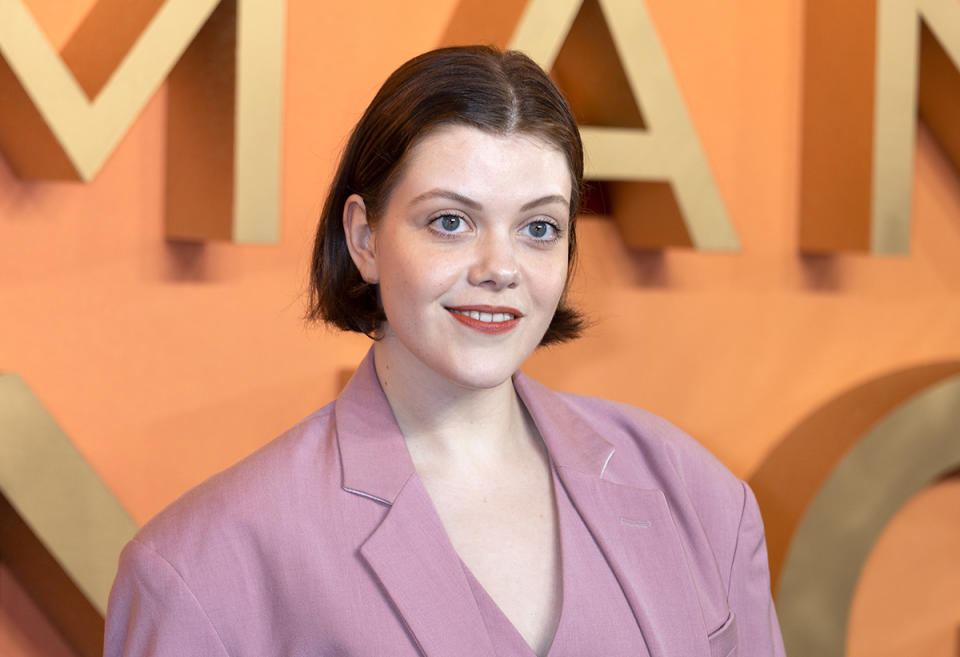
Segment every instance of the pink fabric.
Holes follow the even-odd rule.
[[[554,485],[561,540],[562,582],[562,612],[547,657],[582,657],[586,655],[601,655],[605,657],[646,657],[648,653],[642,635],[620,586],[605,560],[602,553],[576,511],[554,469]],[[513,625],[469,570],[464,567],[496,654],[500,657],[534,657],[534,653]]]
[[[339,398],[241,462],[191,490],[143,527],[123,552],[108,607],[105,656],[163,656],[370,655],[447,657],[496,654],[465,572],[416,473],[395,420],[376,378],[371,352]],[[652,657],[712,657],[784,655],[770,591],[762,524],[753,494],[705,450],[673,426],[645,411],[601,400],[552,392],[518,373],[514,385],[540,431],[564,487],[617,580]]]

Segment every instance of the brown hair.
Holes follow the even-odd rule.
[[[418,56],[401,65],[384,83],[351,134],[332,183],[321,214],[313,250],[307,318],[375,336],[385,318],[376,285],[365,283],[349,255],[342,219],[345,201],[354,192],[362,197],[371,221],[375,221],[385,207],[402,168],[404,157],[418,140],[440,125],[463,124],[496,134],[526,133],[534,135],[557,147],[565,155],[571,175],[571,186],[568,260],[568,284],[575,264],[576,248],[575,221],[580,201],[583,172],[583,151],[578,129],[566,100],[544,71],[526,55],[516,51],[500,51],[492,47],[474,46],[437,49]],[[570,340],[578,336],[585,322],[580,314],[567,305],[565,293],[540,345]]]

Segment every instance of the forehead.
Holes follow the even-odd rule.
[[[416,142],[406,155],[394,193],[400,195],[436,188],[448,189],[478,199],[493,195],[502,200],[521,199],[556,194],[569,199],[571,191],[571,172],[564,152],[552,143],[535,134],[523,132],[504,134],[488,132],[471,126],[459,125],[445,125],[432,130]]]

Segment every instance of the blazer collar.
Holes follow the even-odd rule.
[[[335,414],[338,433],[350,436],[349,440],[338,441],[343,468],[343,489],[391,504],[415,470],[398,425],[377,377],[374,364],[373,349],[366,356],[335,403]],[[515,388],[535,423],[555,464],[600,478],[614,452],[613,446],[599,435],[579,416],[557,401],[555,393],[519,372],[514,377]]]
[[[391,506],[389,512],[360,550],[413,634],[424,656],[492,654],[493,649],[460,561],[416,472],[398,425],[375,373],[372,348],[334,405],[344,489]],[[551,391],[518,372],[513,383],[542,436],[563,485],[619,581],[645,639],[651,657],[706,657],[710,652],[696,588],[670,508],[662,490],[639,488],[610,481],[603,478],[615,448]],[[456,625],[457,631],[436,631]]]
[[[377,377],[371,348],[348,383],[335,402],[335,420],[342,466],[343,489],[392,505],[408,480],[416,472],[397,422]]]
[[[514,386],[537,427],[553,462],[559,468],[568,468],[583,474],[601,478],[615,451],[614,446],[602,437],[580,416],[573,412],[557,398],[555,393],[536,381],[519,372],[514,377]]]

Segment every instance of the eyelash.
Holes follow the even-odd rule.
[[[453,239],[460,235],[462,231],[451,231],[443,230],[437,227],[443,219],[453,217],[457,218],[462,224],[467,222],[466,217],[456,213],[450,212],[446,212],[433,218],[428,224],[431,230],[438,236],[444,239]],[[541,218],[523,225],[523,230],[528,231],[531,226],[542,224],[549,227],[552,233],[549,237],[545,237],[539,238],[527,233],[529,237],[540,243],[550,243],[560,239],[562,235],[562,231],[559,225],[553,221],[546,218]]]

